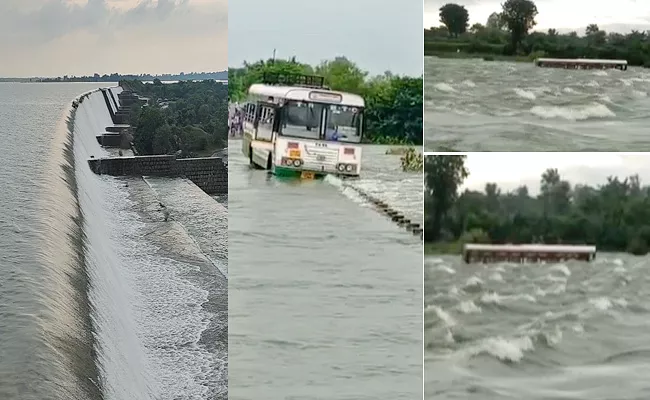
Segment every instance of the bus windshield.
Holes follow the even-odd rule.
[[[337,105],[331,105],[328,109],[326,136],[325,140],[334,140],[344,142],[359,143],[361,140],[362,114],[362,110],[356,107]]]
[[[283,108],[282,129],[282,135],[308,139],[312,139],[317,140],[321,139],[321,124],[323,111],[326,107],[322,104],[290,101],[286,103]]]

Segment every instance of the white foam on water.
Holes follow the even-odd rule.
[[[556,264],[550,267],[549,270],[551,271],[555,271],[560,272],[566,277],[572,276],[571,275],[571,273],[568,267],[564,264]]]
[[[606,297],[598,297],[600,298],[595,298],[589,299],[589,303],[595,308],[601,311],[604,311],[609,309],[612,307],[612,303],[610,299]]]
[[[549,119],[557,118],[574,121],[579,121],[597,118],[607,118],[614,117],[617,115],[604,105],[599,103],[594,103],[584,106],[565,107],[553,106],[534,106],[529,110],[532,114],[542,118]]]
[[[439,83],[434,84],[434,88],[440,91],[451,93],[453,93],[457,92],[451,85],[446,83],[441,82]]]
[[[446,311],[442,308],[438,306],[434,305],[428,305],[425,309],[425,311],[433,311],[437,316],[439,320],[443,322],[444,326],[449,327],[454,327],[457,323],[455,319]]]
[[[343,180],[333,175],[327,175],[324,177],[324,181],[338,188],[341,193],[346,197],[356,203],[362,206],[369,206],[368,201],[363,198],[359,193],[359,192],[351,187],[347,186]]]
[[[499,272],[494,272],[487,278],[490,280],[494,281],[503,282],[504,280],[502,276]]]
[[[466,314],[477,313],[481,313],[482,309],[475,304],[472,300],[465,300],[458,304],[457,308],[461,313]]]
[[[502,304],[502,301],[503,297],[501,296],[496,292],[490,292],[483,294],[480,299],[480,302],[484,304],[494,304],[498,305]]]
[[[475,276],[472,276],[466,280],[464,287],[467,288],[480,288],[483,284],[484,282],[479,277]]]
[[[549,289],[548,288],[547,293],[554,294],[561,294],[566,292],[566,288],[567,286],[566,282],[558,284],[557,284],[553,286]]]
[[[445,272],[449,274],[456,274],[456,271],[452,268],[451,267],[444,264],[438,264],[437,269],[441,271]]]
[[[537,98],[535,94],[533,92],[527,91],[523,89],[518,88],[514,88],[513,90],[519,97],[530,100],[534,100]]]
[[[495,337],[492,337],[482,340],[479,345],[468,349],[471,356],[476,356],[482,354],[487,354],[498,359],[498,360],[519,363],[523,358],[525,352],[534,350],[533,342],[528,336],[509,338],[499,336]]]
[[[558,325],[555,325],[553,332],[550,332],[544,333],[544,335],[548,344],[552,346],[556,346],[561,342],[563,337],[563,333],[561,329]]]
[[[469,87],[473,87],[472,88],[476,87],[476,85],[473,81],[469,80],[464,80],[462,83],[462,85]]]

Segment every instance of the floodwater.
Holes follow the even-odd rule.
[[[650,123],[650,70],[632,67],[626,71],[610,70],[568,70],[536,67],[533,63],[487,62],[476,59],[455,60],[425,57],[424,120],[425,151],[650,151],[650,139],[647,134],[647,127]]]
[[[92,93],[75,111],[74,126],[66,124],[74,97],[97,88],[97,84],[61,83],[55,84],[0,84],[0,122],[4,153],[0,163],[0,182],[4,190],[0,194],[0,365],[0,398],[10,400],[52,399],[163,400],[227,399],[227,209],[184,181],[120,179],[92,174],[86,159],[106,155],[94,136],[112,123],[101,93]],[[164,202],[171,210],[172,219],[164,223],[158,202]]]
[[[352,189],[345,187],[340,180],[327,178],[321,181],[281,181],[263,171],[251,169],[241,153],[241,141],[231,140],[229,146],[229,263],[230,341],[229,398],[234,400],[345,399],[417,399],[422,397],[422,246],[420,238],[398,227],[361,201]],[[375,192],[414,220],[422,215],[421,173],[406,174],[399,171],[399,156],[385,156],[385,147],[367,146],[364,151],[363,179],[350,184]]]
[[[488,265],[463,264],[458,256],[426,256],[425,264],[425,399],[443,400],[447,399],[608,400],[640,400],[650,398],[650,386],[647,377],[650,372],[650,337],[647,333],[650,326],[650,277],[647,273],[650,258],[602,252],[593,263],[576,262],[526,265],[504,263]]]

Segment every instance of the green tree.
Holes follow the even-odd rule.
[[[449,3],[442,6],[439,10],[440,21],[446,26],[450,36],[458,37],[461,34],[466,32],[469,23],[469,14],[465,7],[454,3]]]
[[[530,0],[507,0],[502,6],[502,11],[501,15],[504,22],[511,34],[511,44],[513,53],[517,52],[518,47],[527,33],[536,25],[535,18],[539,12],[534,2]]]
[[[594,24],[591,24],[587,26],[585,32],[587,36],[599,32],[599,28],[598,25]]]
[[[356,64],[344,57],[337,57],[333,60],[327,61],[323,61],[320,65],[315,68],[315,73],[325,78],[325,81],[331,89],[336,90],[353,93],[359,93],[363,92],[366,78],[368,73],[360,69]]]
[[[388,144],[422,144],[422,108],[423,104],[422,87],[422,77],[417,78],[397,76],[387,71],[383,75],[368,78],[368,73],[362,70],[352,61],[344,57],[338,57],[333,60],[323,62],[315,68],[298,62],[294,59],[289,60],[261,61],[253,64],[245,63],[243,68],[229,68],[229,96],[232,101],[243,101],[250,85],[261,81],[265,71],[288,75],[297,74],[317,74],[323,77],[327,85],[334,89],[361,95],[365,101],[364,124],[364,140],[375,143]],[[200,108],[197,112],[202,116]]]
[[[427,240],[434,241],[439,238],[443,227],[443,219],[450,210],[458,196],[458,188],[469,174],[464,164],[466,156],[453,156],[431,155],[425,157],[425,200],[428,204],[424,206],[430,211],[428,214],[431,218],[425,218],[425,235],[428,236]]]
[[[495,12],[491,14],[490,15],[486,23],[486,28],[495,30],[499,30],[504,28],[504,25],[502,17],[499,13]]]
[[[425,195],[425,241],[467,241],[479,236],[494,243],[541,243],[594,244],[602,251],[627,251],[633,254],[647,254],[650,244],[650,187],[642,186],[638,176],[634,175],[624,179],[610,176],[604,184],[594,187],[582,184],[573,185],[562,179],[557,169],[549,168],[541,176],[538,196],[532,196],[524,185],[511,192],[504,192],[494,183],[486,184],[484,192],[468,190],[455,197],[441,218],[437,236],[426,233],[435,229],[433,222],[437,211],[428,186]],[[426,158],[425,173],[429,171]],[[484,236],[475,233],[485,232]]]

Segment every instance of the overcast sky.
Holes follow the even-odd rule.
[[[626,33],[633,29],[650,30],[650,3],[646,0],[624,0],[608,1],[586,0],[535,0],[539,14],[536,19],[537,23],[536,30],[546,31],[551,28],[566,32],[574,30],[582,34],[587,25],[594,23],[599,25],[601,29]],[[482,0],[458,0],[457,4],[464,5],[469,12],[470,20],[470,26],[475,23],[485,24],[490,14],[501,10],[500,4],[504,1]],[[439,8],[443,5],[452,1],[424,0],[424,26],[428,27],[442,25],[439,21]]]
[[[79,75],[113,73],[169,73],[225,70],[227,66],[227,43],[228,15],[227,0],[0,0],[0,53],[2,57],[0,64],[0,77],[13,77]]]
[[[466,166],[469,172],[469,176],[465,181],[462,189],[468,188],[474,190],[483,191],[486,183],[491,182],[497,183],[503,192],[511,191],[524,184],[528,186],[529,192],[537,194],[539,190],[541,175],[547,168],[557,168],[562,179],[567,180],[572,184],[589,184],[594,186],[605,183],[608,176],[617,176],[621,179],[635,174],[639,175],[642,185],[650,185],[650,154],[634,155],[628,155],[617,153],[469,153],[466,159]]]
[[[327,0],[323,1],[303,0],[232,0],[229,5],[229,67],[240,67],[244,61],[252,62],[272,57],[273,49],[277,49],[277,58],[287,58],[295,55],[299,61],[316,64],[325,59],[331,59],[337,56],[345,56],[373,75],[380,74],[388,70],[394,73],[418,76],[422,74],[423,62],[422,55],[423,41],[422,30],[419,24],[422,17],[422,4],[420,0]]]

